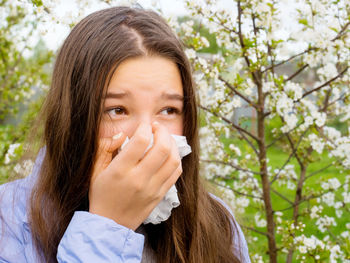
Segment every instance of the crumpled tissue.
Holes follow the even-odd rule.
[[[178,207],[180,203],[175,185],[173,185],[166,194],[162,200],[153,210],[148,217],[143,223],[144,224],[152,223],[153,224],[158,224],[166,220],[170,217],[172,209]],[[185,156],[191,153],[191,147],[187,143],[186,137],[172,134],[171,135],[175,140],[176,144],[177,144],[181,160]],[[125,140],[120,149],[121,151],[130,140],[127,136]],[[153,143],[153,135],[151,141],[145,152],[145,153],[152,147]]]

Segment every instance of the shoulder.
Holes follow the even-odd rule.
[[[29,224],[27,219],[28,201],[30,197],[32,188],[36,180],[37,174],[40,169],[42,158],[42,150],[39,154],[35,163],[31,174],[25,178],[14,181],[1,185],[0,186],[0,262],[37,262],[36,256],[33,252],[32,241]]]
[[[244,263],[249,263],[250,261],[248,250],[247,241],[246,243],[245,237],[242,231],[240,226],[236,220],[234,214],[231,209],[222,199],[211,193],[208,193],[210,197],[215,200],[228,210],[227,211],[232,215],[232,218],[233,222],[232,222],[234,234],[234,238],[233,242],[234,242],[233,246],[235,251],[237,255],[240,255],[241,261]]]
[[[23,244],[25,243],[25,233],[26,227],[25,223],[26,215],[26,194],[24,190],[24,185],[25,179],[20,179],[0,186],[0,243],[0,260],[9,260],[7,262],[15,258],[22,259],[25,247]]]
[[[25,185],[27,179],[20,179],[15,181],[4,184],[0,186],[0,212],[1,220],[6,221],[16,221],[19,219],[23,218],[26,210],[27,189]]]
[[[38,172],[39,172],[44,153],[42,149],[39,153],[32,170],[31,174],[24,178],[0,185],[0,220],[4,223],[17,223],[21,221],[27,222],[27,217],[26,219],[27,211],[27,203],[30,197],[31,192],[36,180]]]

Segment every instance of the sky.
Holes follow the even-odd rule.
[[[54,22],[49,22],[44,26],[42,26],[42,30],[46,30],[45,34],[43,34],[43,38],[46,44],[50,49],[55,50],[61,45],[63,41],[67,36],[69,32],[69,28]],[[188,14],[183,0],[156,0],[158,1],[150,0],[138,0],[137,2],[144,8],[152,8],[152,3],[157,2],[158,6],[166,16],[182,16]],[[79,8],[71,3],[75,1],[67,0],[59,0],[60,4],[56,5],[54,8],[54,13],[58,15],[58,17],[65,17],[71,13],[75,14]],[[104,7],[109,7],[106,5],[96,4],[92,4],[90,8],[88,8],[84,16],[85,16]],[[227,8],[232,8],[232,0],[219,0],[219,6],[223,6]],[[116,1],[122,3],[127,1]],[[94,0],[89,2],[95,2]]]
[[[43,36],[44,41],[49,48],[55,51],[69,33],[69,29],[62,25],[55,23],[49,23],[45,26],[47,31]],[[159,6],[165,15],[178,16],[185,15],[187,12],[183,0],[159,0]],[[68,0],[60,0],[61,3],[54,8],[54,12],[58,14],[59,17],[63,17],[69,15],[69,13],[73,13],[77,12],[77,6],[72,5],[72,1]],[[87,9],[86,15],[103,8],[108,6],[106,5],[91,4],[93,5]],[[152,8],[152,0],[139,0],[138,3],[144,8]],[[119,1],[122,3],[124,1]]]

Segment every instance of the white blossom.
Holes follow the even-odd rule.
[[[324,77],[323,80],[327,80],[330,79],[334,77],[338,74],[337,70],[334,64],[332,63],[328,63],[323,67],[321,67],[321,68],[317,70],[317,74],[322,76]]]
[[[263,218],[261,218],[261,214],[258,212],[257,214],[256,212],[254,219],[255,217],[255,222],[257,227],[266,227],[267,223],[265,219]]]
[[[9,164],[11,160],[11,158],[17,156],[15,155],[15,151],[21,144],[19,143],[15,143],[10,145],[8,150],[5,156],[5,160],[4,162],[5,164]]]
[[[341,185],[338,179],[336,178],[331,178],[328,180],[329,186],[330,189],[334,189],[334,190],[338,189]]]
[[[331,247],[330,252],[330,262],[333,263],[337,263],[337,260],[342,253],[340,249],[339,245],[333,245],[335,246]]]
[[[323,209],[323,207],[321,206],[313,206],[311,209],[311,211],[310,215],[311,219],[318,218],[320,215]]]
[[[233,107],[237,108],[240,107],[241,107],[241,101],[239,97],[234,97],[232,101],[233,101]]]
[[[296,101],[302,98],[302,89],[299,84],[291,82],[286,82],[288,83],[284,86],[284,90],[287,94],[291,94],[292,99],[295,101]]]
[[[321,138],[317,137],[317,135],[315,134],[310,134],[308,137],[308,138],[310,141],[312,147],[316,152],[321,153],[323,152],[324,146],[325,145]]]
[[[297,116],[294,114],[288,114],[284,115],[284,120],[286,123],[281,129],[281,131],[285,133],[295,128],[297,124],[298,120]]]
[[[335,226],[337,225],[335,219],[333,217],[329,217],[326,215],[324,215],[324,216],[317,219],[316,224],[319,230],[323,233],[325,232],[327,228],[331,226]]]
[[[194,49],[186,49],[185,51],[186,55],[189,59],[193,59],[196,58],[196,53]]]
[[[326,203],[329,206],[333,206],[334,204],[335,198],[335,194],[333,192],[329,192],[323,195],[322,196],[321,198],[322,202]]]
[[[343,202],[347,204],[350,203],[350,193],[348,192],[343,192],[342,194],[343,198]]]
[[[241,151],[238,147],[233,144],[230,144],[229,147],[230,150],[234,151],[237,156],[241,156]]]
[[[324,132],[330,140],[334,141],[340,138],[341,137],[341,133],[339,131],[332,127],[324,127],[323,130]]]

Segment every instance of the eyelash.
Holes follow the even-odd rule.
[[[178,109],[174,107],[166,107],[162,109],[161,112],[165,110],[171,110],[173,113],[174,114],[178,115],[181,114],[181,111]],[[117,110],[121,110],[125,111],[125,108],[120,106],[112,108],[106,110],[105,113],[109,114],[112,111]],[[120,114],[115,114],[118,115],[122,115]]]

